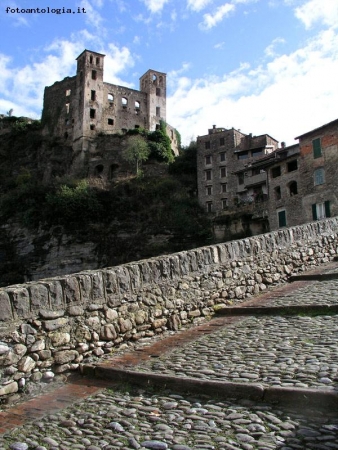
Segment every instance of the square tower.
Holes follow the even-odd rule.
[[[78,116],[75,121],[78,126],[74,138],[90,137],[96,134],[101,129],[103,98],[103,82],[104,60],[105,55],[85,49],[77,58],[77,70],[76,77],[77,93],[76,97],[78,102],[77,108],[78,112]]]
[[[148,120],[148,129],[152,131],[156,130],[159,126],[161,120],[166,122],[166,74],[164,73],[152,70],[148,70],[140,79],[140,91],[145,92],[148,96],[147,112]]]

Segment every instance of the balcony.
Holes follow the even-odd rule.
[[[266,182],[267,176],[266,172],[263,172],[256,175],[248,176],[244,177],[244,185],[247,187],[259,184],[262,184]]]

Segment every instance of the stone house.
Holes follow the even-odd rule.
[[[300,189],[303,223],[324,218],[338,215],[338,119],[313,130],[298,136],[300,151],[300,168],[301,182]]]
[[[85,159],[86,152],[90,152],[90,148],[94,138],[101,134],[111,134],[122,133],[133,128],[143,128],[149,131],[154,131],[160,127],[160,121],[166,121],[166,74],[153,70],[148,70],[140,79],[140,90],[136,90],[126,87],[116,85],[103,81],[104,75],[104,61],[105,55],[85,49],[77,58],[77,68],[76,75],[54,83],[53,85],[45,88],[42,121],[44,133],[62,139],[66,145],[71,145],[77,157],[78,165],[82,166]],[[178,154],[178,144],[175,129],[167,124],[167,133],[170,138],[174,154]]]
[[[245,232],[243,218],[250,217],[250,227],[255,229],[250,233],[257,234],[266,230],[265,220],[267,213],[260,204],[258,208],[254,199],[264,200],[267,195],[266,172],[255,163],[277,149],[278,142],[267,134],[258,136],[246,135],[238,130],[214,127],[208,130],[208,134],[197,138],[197,164],[198,196],[200,204],[208,212],[216,216],[222,216],[214,228],[216,236],[221,240],[225,233],[227,238],[234,236],[239,237]]]
[[[200,204],[205,207],[207,212],[218,214],[235,206],[246,199],[255,192],[254,185],[258,180],[265,179],[265,175],[251,171],[251,164],[257,159],[268,154],[277,148],[278,142],[267,134],[259,136],[246,135],[238,130],[213,127],[206,135],[197,137],[197,162],[198,184],[198,196]],[[245,177],[250,174],[250,178]]]
[[[256,234],[288,226],[298,225],[338,214],[338,119],[297,137],[300,143],[286,147],[283,142],[281,148],[277,148],[277,142],[268,135],[253,137],[233,129],[229,130],[213,128],[209,130],[209,134],[198,138],[198,195],[201,206],[214,215],[215,233],[219,239],[236,237],[242,234]],[[221,161],[226,169],[222,170]]]
[[[268,163],[266,168],[268,188],[268,208],[269,226],[270,230],[275,230],[284,226],[289,226],[289,223],[296,225],[304,223],[301,205],[300,180],[300,171],[299,145],[297,144],[287,147],[283,146],[274,153],[273,157]]]

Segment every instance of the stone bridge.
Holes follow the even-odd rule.
[[[127,348],[140,339],[162,333],[166,330],[176,330],[191,322],[197,323],[211,317],[216,310],[243,302],[265,290],[270,286],[286,282],[293,275],[330,261],[338,254],[338,218],[332,218],[249,238],[196,249],[104,269],[89,271],[7,287],[0,290],[0,396],[6,396],[22,390],[28,380],[35,381],[52,379],[55,374],[78,369],[83,363],[90,363],[118,348]]]

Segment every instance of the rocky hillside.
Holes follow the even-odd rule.
[[[117,177],[104,177],[95,170],[75,176],[71,175],[72,159],[72,148],[59,141],[42,136],[38,123],[29,124],[16,121],[10,132],[3,134],[0,146],[0,282],[1,286],[88,269],[110,266],[126,262],[200,246],[211,242],[211,227],[207,217],[198,205],[196,182],[196,148],[192,145],[171,163],[161,156],[154,135],[151,147],[155,150],[143,164],[141,174],[135,177],[133,165],[125,160],[121,166],[121,154],[117,166],[122,169]],[[98,153],[105,160],[104,149],[108,148],[109,136],[99,136],[93,146],[96,152],[92,160],[98,161]],[[129,136],[113,136],[120,146],[124,146]],[[88,168],[94,164],[89,160]]]

